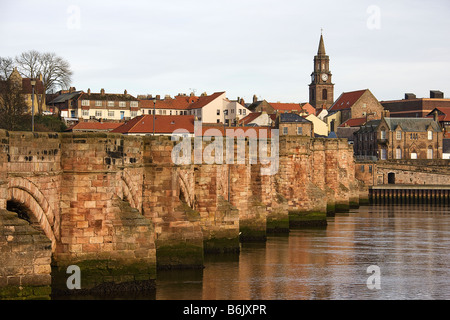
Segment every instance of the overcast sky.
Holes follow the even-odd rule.
[[[54,52],[69,61],[74,72],[73,85],[79,90],[99,92],[102,87],[109,93],[122,93],[125,89],[132,94],[174,95],[178,93],[226,91],[229,99],[243,97],[248,103],[254,94],[271,102],[307,102],[310,77],[322,27],[335,89],[335,100],[343,92],[369,88],[379,100],[402,99],[405,92],[413,92],[419,97],[429,97],[429,90],[440,90],[450,97],[450,18],[450,0],[371,1],[359,0],[329,0],[313,1],[291,0],[200,0],[128,1],[0,0],[0,57],[13,56],[32,49],[44,52]]]

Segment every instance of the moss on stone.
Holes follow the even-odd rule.
[[[231,253],[236,252],[236,253],[240,251],[239,237],[234,237],[236,238],[214,238],[207,240],[204,241],[204,252],[207,253],[217,254],[218,253]]]
[[[202,246],[185,243],[170,245],[164,245],[158,246],[156,251],[157,263],[157,269],[168,269],[191,268],[203,268],[203,258],[204,258]]]
[[[349,203],[336,203],[335,208],[335,212],[345,212],[349,211],[350,208]]]
[[[268,216],[267,221],[267,233],[289,233],[289,217],[283,218],[269,218]]]
[[[263,242],[267,240],[266,229],[260,229],[244,226],[240,226],[240,233],[239,238],[240,242]]]
[[[323,212],[315,212],[293,211],[289,211],[289,224],[290,228],[301,227],[321,227],[327,225],[327,213]]]
[[[7,286],[5,287],[0,287],[0,300],[49,300],[51,293],[51,286]]]

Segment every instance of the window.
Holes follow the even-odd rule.
[[[220,109],[217,109],[217,115],[220,115]]]
[[[402,132],[401,131],[397,131],[396,134],[396,138],[397,140],[401,140],[402,138]]]
[[[83,110],[82,113],[82,115],[86,117],[87,116],[89,116],[89,110]]]
[[[243,109],[242,113],[243,111],[243,115],[246,115],[246,109]]]
[[[131,111],[131,117],[133,118],[137,116],[137,111]]]
[[[283,127],[283,135],[287,135],[288,133],[288,128],[287,127]]]
[[[138,107],[138,102],[136,101],[132,101],[130,104],[131,107]]]
[[[95,106],[97,107],[101,107],[102,105],[102,101],[95,101]]]
[[[243,114],[242,113],[242,109],[239,109],[239,115]]]
[[[433,131],[429,130],[428,133],[428,140],[433,140]]]
[[[119,107],[126,107],[126,102],[124,101],[120,101],[119,103]]]
[[[108,117],[114,117],[115,116],[115,112],[113,111],[108,111]]]
[[[387,156],[386,158],[387,154],[386,149],[381,149],[381,160],[386,160]]]
[[[385,129],[381,129],[381,133],[380,138],[382,139],[386,139],[386,133]]]
[[[365,170],[364,165],[361,165],[361,168],[360,170],[363,174]]]
[[[233,113],[234,115],[235,111],[234,108],[233,110],[232,108],[231,113]]]
[[[82,100],[82,106],[90,106],[90,101],[88,100]]]
[[[107,104],[108,107],[114,107],[115,103],[114,105],[114,101],[108,101]]]
[[[417,159],[417,153],[413,152],[412,154],[411,152],[411,159]]]
[[[224,110],[224,115],[228,115],[228,110]]]
[[[302,127],[297,127],[297,133],[298,135],[302,135]]]
[[[101,119],[102,115],[102,111],[100,110],[96,110],[95,112],[95,116],[98,117],[100,117]]]
[[[372,165],[369,165],[369,173],[372,173]]]
[[[433,150],[431,146],[429,146],[427,150],[427,159],[433,159]]]
[[[402,159],[402,153],[401,148],[397,147],[396,152],[396,159]]]
[[[323,89],[322,92],[322,100],[327,100],[327,89]]]
[[[217,123],[220,123],[220,119],[217,119]]]

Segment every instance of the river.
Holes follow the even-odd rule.
[[[329,218],[327,228],[292,230],[288,236],[270,236],[265,244],[244,244],[239,255],[225,256],[207,256],[204,270],[172,271],[160,272],[156,284],[156,300],[240,300],[244,299],[259,300],[332,300],[347,299],[369,300],[384,299],[406,300],[417,299],[424,300],[431,299],[435,300],[450,299],[450,208],[434,206],[366,206]],[[368,273],[368,266],[378,266],[377,273]],[[379,284],[370,290],[366,282],[370,276],[372,285]],[[379,282],[373,280],[378,275]]]

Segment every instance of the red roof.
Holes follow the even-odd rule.
[[[244,125],[248,124],[259,117],[260,115],[261,117],[262,112],[253,112],[248,115],[240,120],[239,121],[240,124],[244,124]],[[276,114],[270,114],[268,115],[274,122],[276,119]]]
[[[178,96],[169,99],[161,100],[140,100],[140,107],[145,108],[152,109],[154,106],[154,101],[156,101],[155,108],[160,109],[171,109],[184,110],[188,109],[189,105],[197,101],[198,101],[199,97],[193,96]]]
[[[110,131],[122,125],[122,123],[114,123],[106,122],[102,123],[98,122],[80,122],[75,125],[67,129],[73,131],[75,130],[78,131]]]
[[[163,115],[155,115],[155,133],[161,134],[165,134],[172,133],[178,129],[186,129],[190,134],[194,132],[194,115]],[[117,133],[143,133],[141,134],[153,133],[153,115],[143,115],[134,118],[123,124],[119,127],[111,131]]]
[[[312,105],[308,103],[304,103],[303,105],[302,103],[302,109],[308,113],[308,115],[312,114],[314,115],[316,114],[316,110]]]
[[[208,126],[202,125],[202,136],[220,136],[225,137],[225,135],[229,136],[244,137],[256,137],[263,136],[269,138],[271,137],[271,127],[259,126],[261,127],[235,127],[213,126]],[[198,136],[197,132],[195,136]]]
[[[343,93],[334,104],[330,107],[329,111],[337,111],[351,108],[353,105],[367,90],[358,90],[360,91],[355,91],[351,92]]]
[[[287,112],[296,111],[302,111],[302,106],[298,103],[282,103],[276,102],[278,103],[270,103],[271,106],[276,110],[282,112],[284,112],[289,111]]]
[[[366,118],[351,118],[353,119],[349,119],[340,125],[339,127],[359,127],[366,123]]]
[[[209,96],[203,96],[199,97],[197,101],[189,106],[187,109],[195,109],[202,108],[221,96],[226,92],[217,92]]]
[[[444,113],[440,115],[438,117],[438,121],[441,122],[450,122],[450,107],[436,107],[435,109],[439,110],[440,113]],[[435,116],[431,113],[435,110],[433,109],[429,114],[427,117],[431,117]]]

